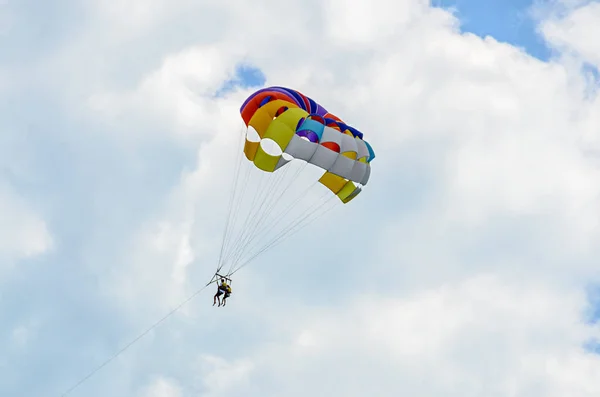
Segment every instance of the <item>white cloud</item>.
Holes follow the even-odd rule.
[[[202,395],[211,396],[217,396],[233,394],[234,395],[245,389],[251,382],[254,365],[251,360],[243,359],[237,360],[231,363],[219,357],[202,355],[200,358],[200,367],[202,383],[205,389]]]
[[[349,396],[361,396],[371,392],[381,396],[395,396],[400,393],[424,396],[446,395],[451,396],[525,396],[532,395],[557,396],[561,395],[590,396],[600,389],[593,372],[600,368],[600,358],[583,352],[579,346],[586,338],[600,333],[581,324],[577,315],[583,298],[580,294],[565,294],[540,284],[521,280],[503,280],[493,276],[477,276],[458,283],[421,291],[403,298],[394,297],[392,291],[387,297],[374,293],[369,296],[358,296],[348,305],[301,312],[296,310],[280,315],[276,320],[267,314],[263,318],[280,331],[278,341],[255,346],[251,357],[240,359],[240,364],[228,366],[223,359],[213,359],[223,371],[223,380],[214,379],[214,374],[203,376],[213,395],[232,396],[242,390],[249,394],[302,396],[340,393]],[[267,384],[258,379],[270,379]]]
[[[547,40],[553,45],[568,55],[574,55],[595,65],[600,66],[600,45],[593,40],[588,40],[589,37],[597,37],[600,32],[600,26],[596,23],[600,16],[600,5],[596,2],[586,2],[580,1],[575,4],[567,4],[567,8],[571,8],[570,12],[557,15],[543,22],[541,26],[541,30]]]
[[[333,16],[326,25],[328,35],[334,43],[344,47],[360,45],[371,47],[374,42],[387,38],[404,31],[409,23],[422,16],[427,6],[427,1],[409,1],[391,2],[387,1],[357,2],[350,7],[342,0],[330,0],[324,2],[323,14]]]
[[[7,185],[0,183],[0,254],[1,262],[6,266],[12,267],[15,261],[20,259],[33,257],[45,253],[53,247],[54,243],[45,221],[32,211],[24,201],[14,190]]]
[[[41,318],[32,317],[20,322],[12,329],[10,342],[12,350],[21,350],[28,349],[30,345],[34,343],[38,335],[39,329],[42,322]]]
[[[180,389],[174,381],[161,377],[159,377],[152,382],[140,395],[140,397],[181,397],[182,395]]]
[[[450,15],[414,2],[394,3],[408,22],[396,31],[387,30],[395,13],[380,13],[377,21],[362,13],[335,21],[329,37],[321,37],[319,47],[311,46],[322,30],[295,34],[291,20],[290,35],[280,39],[248,28],[245,55],[235,39],[210,48],[208,59],[224,65],[250,58],[267,73],[268,83],[296,86],[363,130],[377,150],[373,179],[356,205],[363,211],[386,210],[392,223],[386,228],[372,224],[363,244],[375,270],[385,272],[389,285],[397,279],[406,290],[402,297],[388,296],[392,291],[376,291],[378,296],[357,298],[356,303],[325,308],[323,316],[295,318],[300,308],[296,303],[269,311],[261,321],[287,324],[279,332],[297,342],[273,347],[259,346],[240,369],[248,392],[264,395],[277,388],[282,395],[304,395],[327,390],[346,395],[364,395],[375,387],[379,395],[397,395],[401,390],[422,395],[517,395],[553,395],[557,390],[581,397],[595,387],[591,375],[576,379],[552,374],[568,370],[570,363],[598,369],[599,361],[582,353],[580,345],[594,332],[582,324],[579,316],[585,301],[576,290],[590,273],[589,261],[576,259],[591,253],[597,237],[597,211],[593,205],[600,191],[597,167],[582,151],[582,139],[590,127],[584,96],[585,80],[561,62],[543,63],[508,45],[458,32]],[[233,133],[236,107],[247,93],[236,93],[230,98],[193,100],[186,96],[191,86],[200,83],[202,93],[212,92],[226,73],[205,70],[206,51],[195,49],[171,56],[130,94],[104,101],[108,107],[140,97],[137,111],[164,112],[176,130],[184,125],[211,132],[213,139],[202,144],[197,171],[184,175],[161,219],[185,226],[190,240],[214,242],[220,233],[214,233],[212,216],[198,209],[228,196],[208,186],[223,186],[217,164],[222,160],[223,136]],[[406,193],[398,190],[396,173],[407,145],[416,144],[430,162],[426,170],[435,188],[422,209],[408,218],[393,202]],[[527,238],[532,247],[515,251],[513,259],[470,258],[464,254],[477,245],[498,219],[514,218],[537,233]],[[362,45],[350,53],[339,33],[353,25],[361,26],[350,39]],[[351,261],[339,277],[364,277],[364,265]],[[279,386],[262,390],[253,380],[267,378]],[[297,49],[287,57],[276,57],[274,49],[289,46]],[[234,392],[220,389],[213,382],[210,392],[224,396]],[[233,309],[252,297],[234,296]],[[268,13],[263,3],[256,3],[253,13]],[[165,269],[171,275],[179,268],[175,259]],[[352,376],[345,386],[329,380]],[[540,274],[547,265],[557,277]],[[221,106],[231,113],[230,117],[214,111]],[[532,226],[539,221],[547,234]],[[329,2],[319,9],[325,16]],[[488,277],[477,276],[482,271],[493,274]],[[445,278],[450,285],[438,287]]]
[[[104,92],[93,94],[88,101],[91,109],[100,119],[139,120],[143,117],[143,125],[148,125],[150,115],[156,123],[162,126],[161,134],[171,135],[179,133],[186,134],[207,134],[211,136],[215,132],[204,127],[211,125],[234,125],[226,115],[221,102],[213,99],[223,81],[233,77],[235,58],[230,54],[225,54],[215,46],[201,46],[190,48],[166,58],[159,69],[145,77],[135,91],[122,93]],[[137,139],[148,139],[148,130],[139,131]],[[136,129],[129,134],[136,134]],[[231,112],[231,107],[225,109]],[[139,128],[139,124],[133,126]]]
[[[430,9],[424,1],[376,0],[366,9],[319,1],[289,4],[266,0],[251,2],[155,2],[143,8],[137,0],[108,8],[106,2],[95,3],[102,13],[88,31],[53,59],[49,71],[69,64],[68,70],[91,68],[89,82],[76,72],[66,91],[87,98],[75,107],[87,121],[110,124],[114,141],[128,140],[132,145],[171,141],[194,148],[198,157],[193,169],[183,170],[162,204],[126,237],[126,253],[98,273],[103,288],[134,323],[164,313],[209,280],[217,258],[233,164],[229,158],[240,123],[238,108],[250,90],[239,89],[223,98],[212,97],[224,80],[232,76],[235,64],[246,60],[265,71],[268,83],[296,87],[363,131],[377,152],[370,183],[356,201],[316,229],[305,229],[291,255],[284,249],[239,273],[228,308],[188,309],[184,323],[170,323],[178,337],[157,357],[138,358],[141,369],[154,359],[164,373],[177,374],[177,382],[161,378],[141,389],[142,396],[184,396],[189,385],[202,385],[211,396],[255,395],[434,396],[590,396],[598,392],[599,359],[582,351],[582,344],[599,331],[583,323],[583,288],[595,271],[597,260],[599,177],[597,163],[588,150],[597,150],[597,98],[589,96],[589,82],[567,57],[544,63],[507,44],[458,32],[458,21],[442,9]],[[74,61],[94,48],[127,48],[168,28],[178,29],[178,18],[197,16],[208,21],[214,11],[214,21],[189,29],[189,37],[214,28],[220,34],[161,47],[161,62],[132,60],[136,70],[124,88],[90,58],[81,64]],[[581,37],[591,35],[598,18],[591,8],[543,24],[544,34],[558,45],[595,63],[593,43],[583,44]],[[6,246],[18,254],[44,252],[52,243],[40,220],[19,216],[22,233],[9,234]],[[128,63],[107,55],[107,69],[125,70]],[[422,194],[409,209],[413,179],[418,179]],[[109,385],[98,393],[118,395]],[[212,291],[201,304],[210,306]]]
[[[152,319],[163,314],[177,305],[186,298],[189,292],[187,288],[188,282],[187,270],[190,264],[194,261],[196,253],[190,248],[190,223],[181,223],[157,222],[143,227],[131,242],[131,248],[125,256],[122,263],[117,263],[113,265],[106,265],[106,269],[110,271],[110,275],[104,280],[104,293],[114,296],[122,310],[127,310],[138,315],[143,314],[142,301],[150,311]]]

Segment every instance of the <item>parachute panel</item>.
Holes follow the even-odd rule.
[[[367,141],[363,141],[368,150],[369,154],[369,158],[366,161],[370,163],[375,157],[375,154],[372,147]]]
[[[370,177],[371,169],[370,164],[365,164],[366,166],[366,170],[365,174],[360,182],[361,185],[366,185]]]
[[[356,161],[342,155],[338,155],[334,163],[328,170],[328,172],[335,174],[346,179],[350,179],[353,167]]]
[[[319,144],[313,156],[308,162],[319,167],[326,171],[332,167],[339,155],[341,140],[341,133],[330,127],[325,127]]]
[[[246,125],[252,125],[251,120],[260,108],[264,113],[265,109],[265,105],[269,103],[279,103],[283,106],[300,107],[294,100],[290,101],[289,95],[275,90],[271,90],[265,91],[261,90],[254,93],[244,104],[241,110],[241,115]],[[264,103],[267,98],[270,102]]]
[[[302,137],[304,137],[310,141],[314,143],[318,143],[321,141],[325,127],[325,125],[316,120],[307,117],[297,129],[297,134]]]
[[[333,174],[329,172],[325,172],[318,181],[329,189],[332,193],[337,195],[344,187],[347,183],[347,180],[337,175]]]
[[[360,187],[355,187],[354,191],[352,191],[352,193],[342,198],[342,196],[341,198],[339,193],[338,196],[339,197],[340,197],[343,203],[345,204],[349,202],[357,196],[362,190]]]
[[[289,144],[286,148],[285,152],[294,158],[303,160],[307,162],[310,161],[318,147],[318,144],[307,139],[303,138],[297,133],[292,137],[292,139]]]
[[[363,163],[359,161],[356,161],[353,163],[353,167],[348,178],[349,179],[355,182],[360,183],[364,185],[362,182],[363,182],[364,178],[367,173],[367,169],[370,165]]]
[[[255,157],[258,149],[260,145],[260,141],[258,142],[253,142],[247,139],[245,141],[244,149],[244,153],[245,155],[248,160],[254,162]]]
[[[353,167],[356,162],[354,159],[357,154],[357,146],[354,137],[345,133],[338,135],[341,137],[340,154],[332,166],[327,170],[330,172],[350,180]]]
[[[370,155],[369,150],[366,144],[366,142],[361,139],[357,138],[355,138],[357,147],[357,156],[356,160],[362,163],[367,163],[367,161]]]
[[[269,126],[273,121],[276,116],[277,111],[281,108],[286,106],[289,107],[298,107],[295,105],[290,103],[283,100],[278,99],[267,103],[261,107],[256,110],[249,121],[248,126],[252,126],[257,132],[262,139],[265,133]]]
[[[337,194],[338,197],[343,201],[349,199],[352,194],[357,190],[357,186],[351,181],[347,181],[347,182],[343,187]]]
[[[270,138],[278,144],[282,152],[285,150],[296,132],[296,127],[299,122],[306,114],[302,109],[289,109],[274,119],[272,121],[265,133],[264,138]]]
[[[347,132],[347,133],[342,134],[342,138],[341,155],[348,158],[355,161],[358,155],[358,150],[357,139],[351,134]]]
[[[278,146],[279,150],[277,155],[270,154],[265,151],[263,146],[259,146],[254,161],[255,165],[260,169],[267,172],[273,172],[288,162],[280,162],[284,150],[295,135],[295,130],[297,125],[302,118],[306,116],[306,112],[301,109],[296,108],[294,109],[289,109],[285,111],[271,121],[263,135],[261,143],[267,140],[271,143]]]
[[[322,185],[326,187],[334,194],[344,203],[348,202],[358,195],[358,193],[362,190],[352,182],[340,176],[329,172],[325,172],[321,177],[319,181]]]
[[[255,166],[260,169],[266,172],[273,172],[275,169],[281,156],[277,156],[267,153],[264,148],[265,144],[275,142],[271,140],[267,141],[268,140],[262,139],[257,151],[256,155],[253,161]]]

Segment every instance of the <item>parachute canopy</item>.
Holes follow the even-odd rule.
[[[372,161],[375,155],[371,145],[363,139],[363,133],[343,121],[310,98],[295,90],[282,87],[270,87],[256,91],[246,99],[240,109],[240,113],[246,127],[240,138],[237,163],[217,272],[229,264],[229,270],[219,274],[231,275],[263,253],[340,204],[346,204],[356,197],[370,178]]]
[[[318,181],[326,187],[345,204],[361,193],[361,187],[356,185],[366,185],[369,179],[371,170],[370,163],[375,157],[374,151],[369,143],[363,139],[363,133],[345,123],[312,99],[295,90],[282,87],[270,87],[257,91],[247,98],[240,110],[241,116],[247,127],[252,126],[260,138],[252,141],[247,134],[244,149],[245,157],[262,171],[273,172],[284,166],[293,159],[301,159],[325,171]],[[265,143],[271,143],[271,147],[275,146],[275,153],[268,153]]]

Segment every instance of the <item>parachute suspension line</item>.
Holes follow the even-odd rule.
[[[234,239],[233,245],[231,248],[234,253],[239,245],[239,242],[243,235],[249,220],[252,214],[252,209],[254,208],[257,198],[262,190],[262,185],[265,178],[265,174],[261,172],[260,182],[259,180],[258,186],[254,192],[254,196],[251,203],[251,209],[246,215],[243,225],[239,231]],[[231,255],[231,251],[225,256],[225,262],[229,262]],[[248,174],[250,174],[251,170],[250,166],[248,166]],[[245,201],[242,194],[240,202]],[[246,178],[247,184],[250,177],[250,175]]]
[[[246,260],[234,270],[229,272],[230,277],[232,275],[250,263],[259,256],[268,250],[283,242],[287,238],[295,234],[310,224],[318,218],[320,218],[333,209],[339,204],[335,201],[330,206],[320,213],[316,212],[310,214],[294,224],[290,229],[290,227],[267,245]],[[332,196],[325,202],[327,203],[336,198],[336,196]],[[306,221],[307,218],[309,220],[302,225],[299,224],[303,221]],[[324,206],[320,208],[325,208]]]
[[[284,224],[285,215],[289,215],[289,210],[305,197],[308,192],[319,182],[315,181],[307,187],[297,196],[295,200],[290,203],[276,214],[270,218],[265,217],[264,220],[267,224],[261,224],[261,229],[256,232],[243,248],[245,249],[254,241],[268,235],[268,233],[276,228],[277,223]],[[232,268],[238,263],[243,253],[241,251],[236,259],[232,264]],[[251,247],[254,249],[259,242],[259,241]],[[296,218],[292,218],[289,222],[293,222]]]
[[[265,232],[273,229],[273,224],[277,222],[283,223],[284,218],[281,217],[282,214],[290,209],[299,201],[304,198],[311,188],[319,182],[314,180],[307,188],[305,188],[294,201],[288,204],[288,206],[274,216],[272,214],[275,208],[268,206],[265,213],[270,212],[269,216],[263,216],[261,220],[254,225],[253,232],[250,237],[236,254],[235,260],[232,261],[230,270],[240,261],[240,257],[245,253],[245,249],[255,240],[267,237]],[[277,197],[274,193],[271,197],[276,197],[276,204],[280,203],[279,199],[288,191],[292,184],[296,182],[293,178],[292,180]],[[297,174],[303,171],[308,163],[304,163],[296,173]],[[262,227],[258,232],[254,232],[258,227]],[[267,225],[263,225],[266,221]],[[292,222],[293,218],[289,221]]]
[[[231,228],[232,232],[228,234],[226,241],[224,243],[224,252],[227,252],[231,243],[231,237],[235,230],[235,226],[237,223],[239,212],[239,208],[241,204],[244,194],[247,189],[249,182],[248,174],[250,173],[250,168],[245,166],[245,176],[241,179],[243,179],[241,190],[241,192],[238,197],[237,185],[234,191],[234,196],[236,196],[234,199],[233,214],[233,218],[231,224]],[[227,261],[227,257],[220,263],[219,272]],[[240,162],[243,162],[243,153],[240,158]]]
[[[223,249],[222,251],[224,256],[231,242],[232,235],[235,231],[235,226],[237,222],[237,217],[239,212],[238,209],[240,205],[240,198],[238,194],[240,190],[240,178],[242,179],[241,184],[242,193],[247,187],[247,177],[242,174],[242,170],[244,157],[243,147],[245,139],[244,138],[245,134],[242,132],[240,137],[241,141],[240,144],[241,146],[238,152],[239,157],[238,160],[238,167],[236,171],[236,180],[231,197],[230,198],[232,202],[230,217],[227,228],[227,233],[222,244]],[[222,255],[219,264],[219,271],[221,270],[225,263]]]
[[[232,184],[231,188],[227,214],[226,223],[223,233],[219,257],[217,265],[217,269],[216,274],[220,271],[222,267],[222,261],[226,241],[228,234],[233,206],[236,188],[239,180],[239,172],[241,167],[243,155],[243,150],[238,150],[236,151],[238,159],[232,180]],[[243,148],[244,138],[243,130],[239,135],[239,141],[238,146],[240,146],[240,149]]]
[[[257,234],[262,233],[265,229],[269,230],[272,229],[273,223],[280,219],[285,214],[289,213],[292,207],[294,207],[298,202],[302,200],[311,189],[319,183],[318,181],[315,181],[308,186],[297,196],[295,200],[290,203],[283,209],[271,218],[269,223],[261,228]]]
[[[308,162],[304,162],[298,169],[284,189],[281,191],[279,195],[272,195],[271,197],[272,199],[267,206],[269,209],[272,205],[275,206],[279,203],[282,197],[288,192],[290,187],[296,182],[296,179],[299,175],[306,167],[308,164]],[[302,192],[300,196],[295,202],[302,198],[307,191],[317,183],[318,181],[310,185],[306,190]],[[269,217],[263,217],[260,224],[257,227],[261,226]],[[289,171],[289,167],[288,169],[285,171]],[[277,217],[274,218],[277,219]]]
[[[265,196],[269,196],[260,200],[260,204],[253,215],[251,222],[250,221],[251,226],[247,229],[244,228],[246,233],[240,240],[236,250],[230,253],[231,257],[234,258],[231,266],[233,266],[249,243],[257,237],[256,229],[264,223],[268,218],[267,213],[273,206],[277,204],[279,199],[295,181],[292,179],[279,195],[275,194],[275,192],[289,172],[290,168],[286,167],[271,179],[271,183],[269,188],[265,189]]]
[[[286,173],[286,168],[279,173],[273,177],[269,181],[269,185],[264,189],[262,189],[262,194],[257,202],[253,200],[251,211],[249,214],[248,219],[250,224],[254,224],[256,218],[261,216],[262,212],[261,211],[264,207],[267,197]],[[247,229],[246,226],[248,226],[248,222],[246,222],[243,227],[243,232],[237,242],[236,250],[230,254],[235,255],[233,254],[238,250],[245,240],[251,236],[253,229]],[[261,180],[264,178],[266,173],[261,172]],[[271,197],[274,195],[270,195]]]
[[[266,188],[262,189],[262,182],[259,190],[262,190],[262,194],[259,199],[255,194],[255,198],[252,203],[252,208],[242,229],[235,240],[235,248],[228,250],[224,263],[230,262],[231,258],[239,256],[244,247],[249,239],[253,239],[257,237],[252,233],[269,217],[265,216],[272,210],[270,203],[277,200],[286,193],[287,189],[296,182],[294,179],[288,182],[286,188],[278,195],[276,194],[286,177],[292,167],[288,166],[281,169],[274,175],[256,169],[252,164],[248,163],[249,170],[250,168],[253,174],[260,173],[261,181],[268,175],[269,184]],[[296,171],[296,175],[300,173],[307,163],[304,163],[302,168]]]
[[[330,197],[327,201],[323,199],[329,195],[330,195],[330,192],[326,192],[320,197],[322,198],[316,200],[317,202],[305,209],[303,213],[302,213],[294,219],[275,235],[268,243],[264,244],[264,246],[259,248],[259,250],[261,253],[263,248],[269,249],[272,245],[273,241],[284,238],[289,234],[288,232],[300,223],[316,213],[318,216],[318,211],[323,209],[324,205],[334,197]],[[252,248],[252,250],[256,249],[257,243]],[[317,210],[313,210],[316,206]]]
[[[322,217],[327,213],[339,205],[334,195],[327,200],[320,208],[321,212],[317,211],[307,214],[302,218],[297,220],[294,224],[290,225],[277,237],[255,254],[244,262],[241,267],[245,266],[245,264],[249,263],[264,252],[274,247],[288,238],[295,234],[314,221]],[[324,206],[331,202],[334,205]]]
[[[318,218],[318,211],[323,209],[325,204],[336,196],[330,196],[331,192],[327,191],[314,203],[307,208],[306,208],[304,212],[294,219],[281,230],[268,242],[261,247],[258,247],[260,253],[264,252],[274,246],[272,241],[282,241],[289,233],[289,231],[312,215],[316,214]],[[242,262],[239,257],[232,266],[231,272],[234,266],[241,262]],[[250,251],[256,249],[258,244],[255,244]],[[331,198],[324,200],[328,195]],[[250,257],[254,258],[255,254]],[[313,210],[316,206],[317,210]]]

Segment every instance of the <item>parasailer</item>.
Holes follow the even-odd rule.
[[[216,303],[218,299],[219,304],[218,307],[223,306],[225,306],[226,302],[226,300],[231,294],[232,290],[231,289],[231,285],[227,284],[226,280],[223,276],[220,281],[221,281],[221,285],[220,283],[217,288],[217,292],[214,296],[213,303],[213,307]],[[220,297],[220,296],[224,295],[222,303]]]

